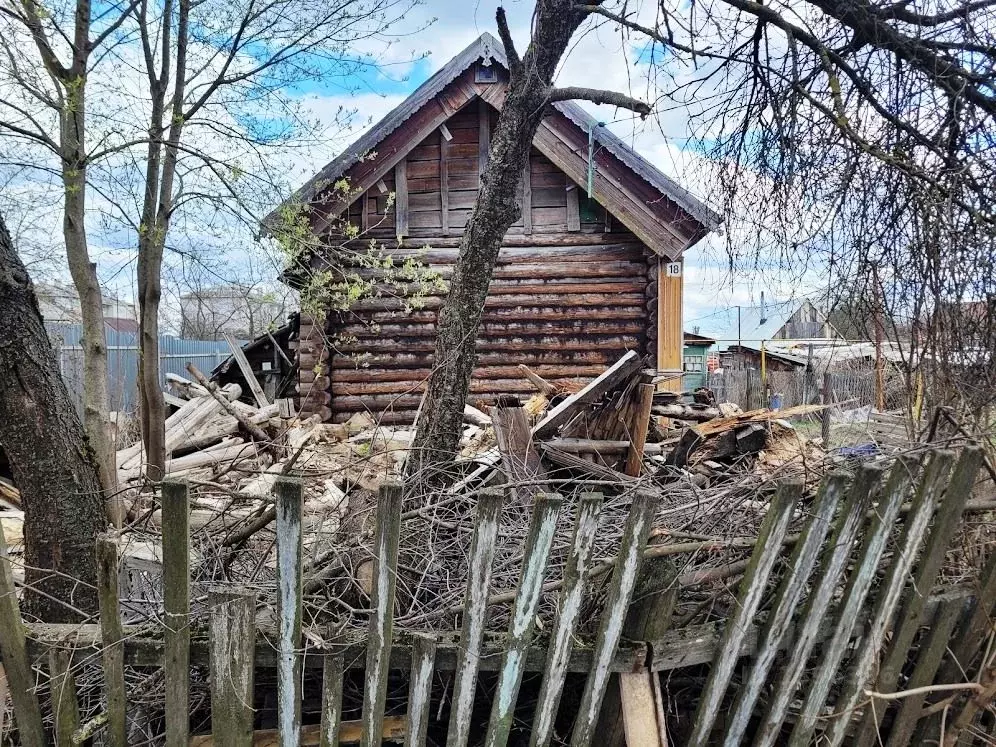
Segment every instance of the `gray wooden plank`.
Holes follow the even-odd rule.
[[[427,732],[430,713],[431,685],[436,651],[436,641],[427,635],[414,635],[412,642],[412,662],[408,706],[408,729],[405,742],[407,747],[423,747],[426,743]]]
[[[168,479],[162,483],[162,535],[164,614],[165,741],[167,747],[187,747],[189,736],[190,625],[189,488],[185,482]]]
[[[250,364],[243,351],[241,346],[232,335],[225,333],[224,337],[232,352],[232,354],[250,389],[259,408],[263,408],[269,406],[269,402],[252,369]]]
[[[73,747],[73,734],[79,727],[79,712],[75,679],[71,669],[71,653],[63,648],[53,647],[49,652],[49,660],[50,688],[54,726],[53,736],[56,747]]]
[[[107,718],[106,738],[111,747],[127,747],[126,706],[126,696],[123,661],[124,657],[123,633],[119,602],[118,539],[115,534],[100,534],[96,540],[98,596],[103,649],[102,659],[104,676]]]
[[[342,715],[343,678],[345,669],[343,656],[339,654],[327,654],[323,658],[322,705],[320,725],[320,747],[338,747]]]
[[[253,743],[253,713],[255,602],[254,594],[243,587],[220,586],[209,589],[208,600],[210,612],[210,645],[211,723],[214,747],[250,747]]]
[[[276,512],[277,590],[278,631],[277,650],[277,693],[279,742],[282,747],[296,745],[300,742],[302,690],[301,634],[303,597],[302,584],[302,525],[303,489],[301,479],[295,478],[279,477],[275,484]]]

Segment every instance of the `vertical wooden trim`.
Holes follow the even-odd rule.
[[[579,189],[570,178],[566,178],[566,182],[565,186],[566,192],[567,230],[570,232],[580,232],[580,226]]]
[[[66,648],[53,647],[49,651],[49,661],[50,687],[54,725],[53,734],[56,747],[73,747],[72,735],[79,727],[79,714],[76,684],[71,668],[72,653]]]
[[[489,161],[491,136],[490,133],[490,106],[482,99],[478,99],[479,128],[479,175],[483,175]]]
[[[253,741],[253,713],[254,660],[256,631],[255,622],[255,595],[244,587],[219,586],[209,590],[210,626],[209,648],[211,693],[211,721],[213,744],[217,747],[249,747]]]
[[[98,593],[105,687],[108,720],[107,741],[111,747],[127,747],[126,708],[126,696],[124,674],[124,637],[120,614],[118,560],[118,541],[116,535],[100,534],[96,542]]]
[[[382,738],[390,656],[393,640],[393,618],[401,522],[402,489],[400,484],[391,483],[381,486],[378,503],[373,582],[371,597],[371,613],[368,636],[364,693],[362,747],[370,747],[381,744]]]
[[[323,663],[322,703],[320,726],[320,747],[338,747],[340,730],[342,718],[342,698],[344,670],[344,658],[340,655],[326,654]]]
[[[408,235],[409,229],[409,206],[407,176],[407,161],[403,158],[395,167],[395,224],[396,236],[400,238]]]
[[[10,562],[2,530],[0,533],[0,652],[8,683],[21,745],[25,747],[45,747],[46,741],[39,702],[34,689],[34,678],[27,652],[25,630],[20,614]]]
[[[440,155],[439,160],[440,182],[441,216],[441,230],[443,236],[449,235],[449,207],[448,184],[448,162],[449,140],[452,136],[446,137],[449,135],[448,130],[444,132],[446,126],[441,126],[439,142]]]
[[[369,217],[369,206],[370,208],[369,192],[365,191],[361,198],[361,223],[360,227],[362,232],[365,233],[369,230],[370,226]]]
[[[276,531],[278,602],[277,688],[279,745],[294,745],[298,743],[301,724],[302,685],[300,648],[302,619],[302,515],[303,493],[301,480],[281,477],[277,479],[275,486],[276,500]]]
[[[189,740],[189,680],[190,616],[189,517],[189,489],[186,483],[168,478],[162,484],[162,527],[164,612],[165,740],[166,747],[186,747]]]
[[[425,635],[414,635],[412,642],[412,660],[410,682],[408,712],[408,730],[405,742],[406,747],[423,747],[426,743],[427,730],[430,713],[432,676],[437,646],[435,639]]]
[[[657,367],[661,370],[681,370],[683,359],[683,259],[673,262],[667,262],[663,257],[659,263],[658,302],[658,336]],[[673,391],[682,391],[682,379],[673,379],[662,384],[663,389]],[[668,265],[678,265],[680,269],[678,276],[668,276]]]
[[[531,170],[531,153],[526,157],[522,179],[522,212],[523,230],[524,234],[532,234],[533,230],[532,215]]]

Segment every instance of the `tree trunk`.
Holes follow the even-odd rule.
[[[81,619],[76,610],[88,614],[97,612],[94,538],[106,527],[103,496],[96,457],[59,372],[56,356],[46,334],[28,273],[13,247],[4,222],[0,216],[0,439],[20,490],[25,513],[26,606],[30,613],[50,622],[73,622]]]
[[[573,34],[586,16],[572,0],[541,0],[537,3],[533,38],[523,59],[519,61],[506,29],[503,12],[499,9],[498,20],[510,65],[510,84],[492,139],[488,164],[481,178],[481,188],[461,241],[447,297],[439,315],[435,352],[435,366],[429,379],[425,403],[417,420],[413,452],[407,463],[409,483],[416,491],[419,487],[447,482],[446,472],[456,455],[470,379],[476,360],[475,340],[499,249],[506,232],[522,212],[516,197],[526,159],[548,101],[553,74]]]

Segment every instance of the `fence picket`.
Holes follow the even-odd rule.
[[[393,641],[393,616],[401,522],[402,488],[398,483],[381,485],[378,504],[373,581],[371,597],[371,614],[368,637],[364,692],[362,747],[381,745],[391,649]]]
[[[189,686],[190,672],[189,659],[190,637],[189,618],[190,610],[189,521],[189,489],[186,483],[168,479],[162,483],[162,523],[164,627],[165,729],[165,747],[186,747],[189,740]]]
[[[880,693],[894,692],[901,670],[906,662],[910,648],[919,629],[926,601],[939,573],[951,540],[957,529],[983,459],[982,449],[975,444],[963,449],[943,498],[937,508],[935,518],[923,553],[918,562],[913,582],[907,589],[899,614],[894,624],[888,650],[880,665],[873,690]],[[856,746],[878,744],[877,730],[890,703],[882,701],[873,709],[868,708],[854,742]]]
[[[620,546],[595,643],[592,666],[587,678],[571,739],[571,747],[588,747],[591,743],[602,702],[609,679],[611,661],[620,638],[624,620],[640,568],[643,549],[649,535],[657,497],[645,491],[639,490],[634,493],[631,507],[623,533]]]
[[[787,531],[794,506],[804,486],[800,479],[783,480],[769,505],[766,516],[760,528],[756,548],[752,554],[737,595],[737,603],[732,614],[725,624],[720,653],[710,670],[696,713],[693,730],[688,744],[697,746],[706,744],[730,681],[748,628],[758,608],[765,590],[768,578],[781,552],[782,542]]]
[[[755,705],[780,648],[789,630],[793,615],[804,592],[835,514],[839,502],[847,487],[847,475],[839,472],[832,474],[823,481],[811,516],[794,548],[762,632],[758,650],[754,657],[746,680],[741,683],[724,736],[724,744],[733,747],[739,744],[745,733]]]
[[[39,702],[34,690],[34,681],[27,652],[25,631],[22,623],[10,561],[2,529],[0,529],[0,650],[21,742],[24,747],[45,747],[46,743]]]
[[[253,593],[243,587],[214,587],[209,592],[210,620],[211,724],[214,747],[250,747],[253,743],[253,706],[254,658],[256,632],[255,623],[255,598]]]
[[[421,747],[425,745],[429,718],[432,677],[436,652],[436,643],[433,638],[423,635],[415,635],[412,644],[412,660],[408,706],[408,729],[405,743],[406,747]]]
[[[447,747],[463,747],[467,742],[471,726],[470,719],[474,702],[481,646],[484,633],[487,599],[492,573],[492,566],[499,524],[499,516],[504,500],[504,494],[499,490],[485,490],[479,495],[473,536],[469,560],[469,570],[467,590],[465,597],[458,658],[454,681],[451,712],[447,735]]]
[[[534,501],[533,516],[523,552],[523,560],[506,650],[504,654],[485,741],[486,747],[501,747],[507,743],[511,729],[513,712],[524,670],[524,655],[532,637],[544,574],[555,534],[563,498],[555,494],[537,494]]]
[[[73,747],[73,733],[79,728],[79,712],[75,679],[71,669],[71,652],[64,648],[54,647],[49,650],[49,671],[50,679],[49,686],[52,702],[52,710],[54,726],[53,735],[56,747]]]
[[[834,706],[838,716],[829,724],[823,739],[832,747],[840,746],[850,725],[852,713],[864,697],[864,689],[878,660],[879,652],[889,630],[909,573],[928,527],[939,496],[946,484],[954,454],[946,449],[933,452],[918,488],[911,511],[906,518],[899,544],[900,551],[888,568],[886,577],[879,589],[871,624],[862,639],[857,653],[851,665],[847,681]]]
[[[559,602],[559,612],[549,645],[545,668],[534,715],[530,747],[547,747],[552,736],[554,720],[556,716],[566,675],[573,637],[573,632],[581,607],[587,573],[589,569],[603,498],[601,493],[581,495],[573,531],[572,547],[563,575],[563,586]]]
[[[850,558],[852,546],[857,538],[874,490],[885,471],[883,466],[872,464],[860,468],[850,488],[848,498],[835,531],[827,546],[827,558],[821,563],[815,587],[801,615],[796,639],[777,685],[771,695],[769,708],[755,734],[755,747],[770,747],[774,744],[806,665],[808,658],[814,647],[839,580]]]
[[[100,534],[96,541],[98,597],[103,650],[102,655],[106,697],[107,727],[107,740],[112,747],[127,747],[126,699],[123,658],[124,654],[123,633],[119,602],[118,539],[116,535]]]
[[[324,657],[323,666],[322,693],[322,704],[320,728],[320,747],[338,747],[340,731],[342,720],[342,702],[344,667],[344,658],[340,655],[332,655],[328,654]]]
[[[303,491],[301,479],[280,477],[275,482],[276,506],[276,529],[278,609],[277,681],[278,723],[279,742],[281,747],[296,747],[300,742],[302,686],[300,646],[302,619],[302,517]]]

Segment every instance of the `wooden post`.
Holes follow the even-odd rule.
[[[479,175],[483,175],[486,169],[489,160],[491,135],[490,130],[490,107],[484,99],[478,99],[479,142]]]
[[[558,708],[566,674],[575,625],[580,612],[587,572],[589,567],[603,499],[601,494],[581,494],[574,526],[572,547],[564,572],[557,620],[551,636],[544,673],[534,716],[530,747],[547,747],[553,733],[553,724]]]
[[[636,477],[640,475],[643,462],[643,452],[646,441],[650,420],[655,388],[654,384],[638,384],[637,399],[633,418],[629,424],[630,432],[630,445],[624,470],[625,474]]]
[[[210,620],[210,638],[211,722],[214,747],[251,747],[253,740],[253,695],[255,639],[255,595],[244,587],[214,587],[209,592]]]
[[[338,747],[340,730],[342,721],[342,700],[344,669],[344,658],[340,655],[325,654],[323,665],[322,702],[320,729],[320,747]]]
[[[123,657],[124,652],[123,635],[119,604],[118,537],[112,534],[100,534],[96,541],[98,596],[103,651],[102,655],[108,718],[107,737],[110,747],[127,747],[126,704]]]
[[[443,237],[449,235],[449,200],[448,177],[448,164],[449,140],[452,136],[451,134],[448,138],[449,132],[443,124],[440,129],[439,138],[439,147],[440,151],[439,160],[440,184],[441,216],[441,233]]]
[[[395,232],[398,239],[407,236],[409,232],[409,199],[407,179],[407,161],[403,158],[395,167]]]
[[[532,518],[523,553],[523,559],[506,649],[495,694],[485,743],[485,747],[504,747],[511,731],[515,705],[524,670],[526,650],[532,638],[545,570],[556,531],[562,500],[557,494],[538,494],[535,498]]]
[[[371,613],[368,638],[364,691],[362,747],[381,745],[391,648],[393,641],[393,616],[401,522],[402,488],[400,484],[390,483],[380,487],[375,544],[375,557],[371,598]]]
[[[496,490],[485,490],[479,495],[470,555],[468,584],[465,597],[460,638],[460,647],[454,681],[451,712],[447,736],[447,747],[463,747],[468,742],[478,673],[479,659],[484,633],[488,596],[492,573],[492,564],[499,525],[499,516],[504,500],[503,492]]]
[[[529,235],[533,233],[532,210],[531,166],[531,157],[528,155],[525,161],[522,182],[522,209],[523,233]]]
[[[300,645],[302,620],[302,515],[303,493],[301,479],[281,477],[275,482],[276,504],[276,520],[278,637],[277,652],[277,688],[279,744],[283,747],[290,747],[300,743],[302,686]]]
[[[189,680],[190,616],[189,515],[189,490],[186,483],[167,479],[162,483],[162,531],[164,618],[165,736],[166,747],[186,747],[189,740]]]
[[[425,746],[430,710],[432,676],[436,652],[436,640],[424,635],[414,635],[412,643],[412,660],[408,707],[408,730],[405,743],[406,747],[421,747]]]
[[[580,219],[579,190],[578,186],[567,176],[565,187],[566,191],[567,221],[567,230],[570,232],[576,232],[580,231]]]
[[[72,735],[79,727],[79,715],[76,684],[71,669],[71,653],[66,648],[54,647],[49,650],[50,690],[54,725],[53,734],[56,747],[73,747]]]
[[[0,533],[0,653],[8,683],[21,746],[26,747],[45,747],[46,741],[39,702],[34,689],[34,680],[27,652],[25,632],[20,614],[10,562],[2,530]]]
[[[648,492],[636,491],[622,538],[596,639],[591,671],[588,675],[571,738],[571,747],[587,747],[591,744],[597,720],[609,679],[611,661],[621,636],[623,622],[628,608],[639,572],[643,549],[650,531],[656,498]]]

